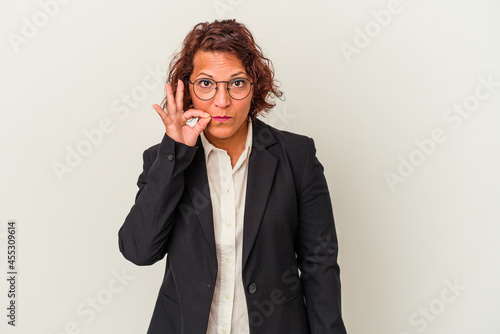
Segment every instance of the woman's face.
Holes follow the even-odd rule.
[[[245,98],[241,100],[235,100],[229,96],[226,83],[219,83],[215,97],[207,101],[202,100],[197,97],[193,90],[193,85],[189,84],[190,93],[193,103],[194,109],[200,109],[209,113],[213,117],[205,130],[206,138],[217,146],[215,142],[220,141],[227,143],[232,141],[238,142],[246,139],[248,115],[250,109],[253,91]],[[235,78],[245,78],[253,81],[247,73],[241,61],[234,55],[227,53],[218,53],[199,51],[195,54],[193,61],[193,71],[190,78],[192,83],[199,79],[211,79],[215,81],[229,81]]]

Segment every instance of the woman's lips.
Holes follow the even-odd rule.
[[[231,119],[231,117],[225,116],[212,116],[212,120],[218,121],[220,122],[224,122],[230,119]]]

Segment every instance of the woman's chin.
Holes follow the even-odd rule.
[[[213,126],[209,125],[205,130],[205,134],[207,137],[213,137],[217,139],[223,139],[230,138],[234,133],[231,128],[227,128],[218,126]],[[208,132],[208,136],[207,136],[207,132]]]

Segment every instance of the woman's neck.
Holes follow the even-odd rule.
[[[231,159],[231,163],[232,167],[234,167],[245,147],[247,137],[248,129],[248,122],[244,122],[240,128],[230,137],[226,138],[218,138],[213,136],[207,131],[205,131],[205,136],[209,142],[213,145],[218,148],[226,151]]]

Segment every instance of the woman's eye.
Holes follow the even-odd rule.
[[[212,82],[209,80],[199,80],[199,86],[202,88],[208,88],[212,86]]]
[[[246,80],[241,79],[237,79],[231,82],[231,86],[237,88],[241,88],[245,87],[246,82],[244,81]]]

